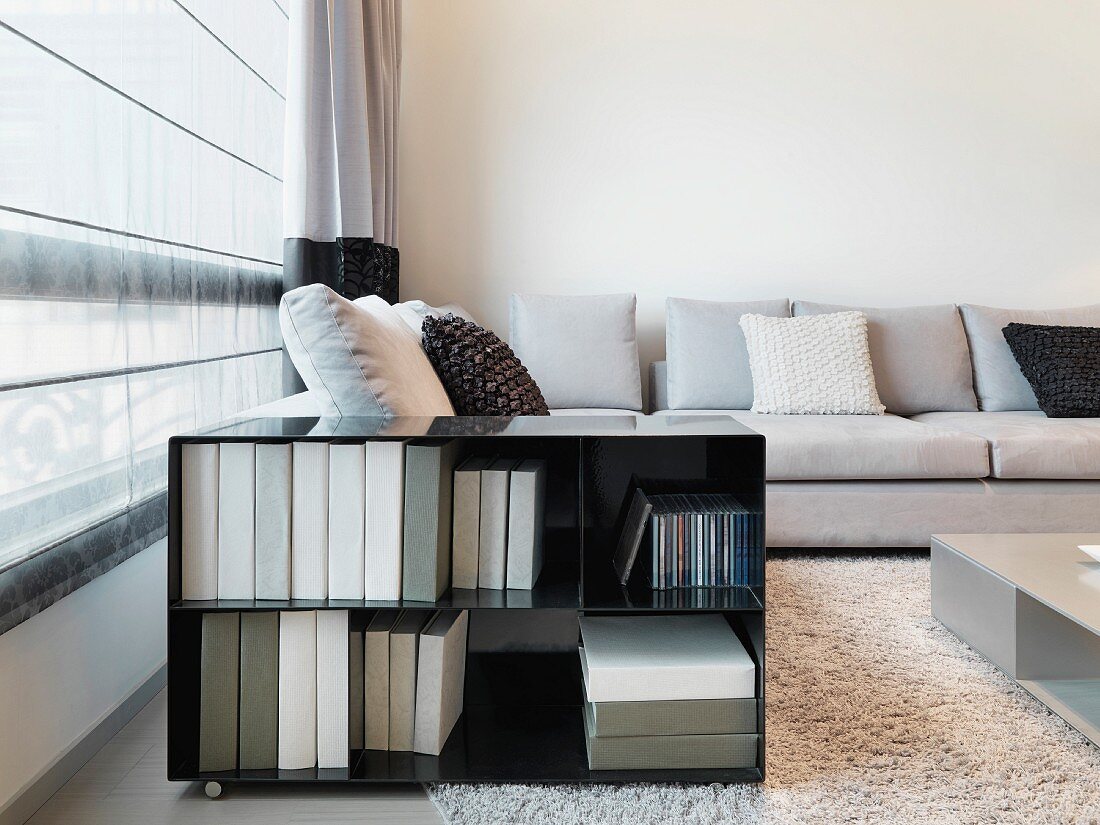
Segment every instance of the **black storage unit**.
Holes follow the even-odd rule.
[[[168,780],[227,783],[261,781],[368,782],[676,782],[723,783],[761,781],[764,776],[764,548],[759,546],[750,586],[652,592],[638,568],[625,588],[618,584],[611,563],[634,484],[640,481],[648,492],[728,492],[763,514],[765,438],[726,416],[616,417],[562,417],[515,418],[251,419],[175,437],[169,441],[168,624]],[[181,601],[181,445],[189,443],[322,441],[336,444],[409,438],[462,439],[465,453],[546,459],[548,471],[544,570],[533,590],[449,590],[438,602],[376,601]],[[351,628],[364,628],[377,609],[406,607],[470,608],[464,712],[440,756],[369,750],[352,751],[348,769],[198,772],[199,668],[202,613],[216,611],[350,609]],[[580,614],[721,612],[756,662],[759,744],[755,769],[594,771],[588,769],[583,722],[583,688],[577,652]]]

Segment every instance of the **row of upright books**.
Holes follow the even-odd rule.
[[[542,570],[546,473],[546,462],[541,459],[520,459],[474,456],[464,461],[454,472],[453,553],[452,586],[459,588],[517,589],[531,590],[534,586]]]
[[[439,754],[462,712],[468,614],[462,610],[380,611],[365,632],[350,630],[348,610],[203,613],[201,635],[198,769],[202,772],[349,767],[350,751],[365,748]]]
[[[721,613],[660,616],[585,616],[580,619],[582,645],[580,655],[585,695],[584,720],[589,763],[591,770],[749,768],[757,766],[759,739],[759,714],[756,663]]]
[[[461,441],[380,440],[357,444],[319,442],[183,444],[181,455],[181,512],[182,598],[186,600],[328,600],[435,601],[450,587],[532,588],[541,567],[545,467],[542,461],[496,461],[474,474],[475,459],[459,465]],[[469,510],[471,474],[477,479],[473,511]],[[453,500],[456,480],[462,495]]]

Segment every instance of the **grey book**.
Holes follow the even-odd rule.
[[[462,712],[468,625],[468,612],[463,610],[446,610],[440,612],[433,621],[421,634],[419,643],[413,751],[439,756]]]
[[[404,599],[416,601],[435,601],[450,587],[453,471],[462,444],[459,440],[441,443],[409,444],[405,450],[405,479],[402,595]]]
[[[389,746],[390,633],[401,611],[383,610],[376,614],[366,629],[364,651],[364,747],[368,749],[387,750]]]
[[[224,771],[237,769],[240,614],[236,612],[203,613],[201,633],[199,720],[199,753],[198,770],[203,771]]]
[[[521,462],[511,470],[509,481],[508,519],[506,562],[506,584],[509,589],[531,590],[537,581],[542,568],[544,554],[543,550],[546,479],[546,461],[539,459],[529,459]]]
[[[243,612],[240,621],[240,769],[277,769],[278,699],[278,660],[279,634],[278,612]]]
[[[255,598],[259,600],[285,600],[290,598],[292,483],[292,448],[290,444],[256,444],[255,549]]]
[[[454,472],[452,550],[452,587],[472,589],[478,588],[480,506],[481,471],[495,460],[490,457],[471,457],[464,461]]]
[[[504,589],[506,584],[507,540],[510,472],[517,463],[516,459],[499,459],[481,472],[479,547],[479,566],[478,587],[492,589]]]
[[[401,614],[390,635],[389,735],[389,750],[394,751],[409,751],[413,750],[419,633],[432,619],[435,614],[429,610],[406,610]]]
[[[361,631],[350,631],[348,641],[348,665],[349,749],[356,750],[364,748],[364,718],[365,710],[364,687],[364,658],[365,634]]]
[[[613,737],[646,735],[657,736],[697,734],[744,734],[758,732],[757,699],[716,699],[712,700],[671,700],[589,703],[594,735],[602,737]]]
[[[590,770],[607,770],[749,768],[756,767],[759,742],[758,734],[713,734],[705,735],[596,737],[590,704],[585,706],[586,745]]]

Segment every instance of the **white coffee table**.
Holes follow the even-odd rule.
[[[1100,533],[1079,534],[957,534],[933,536],[931,544],[931,599],[933,616],[1094,743],[1100,747],[1100,565],[1076,546],[1100,544]]]

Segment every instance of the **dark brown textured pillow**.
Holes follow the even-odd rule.
[[[422,324],[423,346],[458,415],[467,416],[524,416],[549,415],[549,410],[539,387],[508,345],[491,332],[472,322],[448,314],[439,318],[427,316]]]
[[[1100,417],[1100,327],[1060,326],[1010,323],[1001,330],[1012,353],[1035,394],[1040,409],[1049,417]]]

